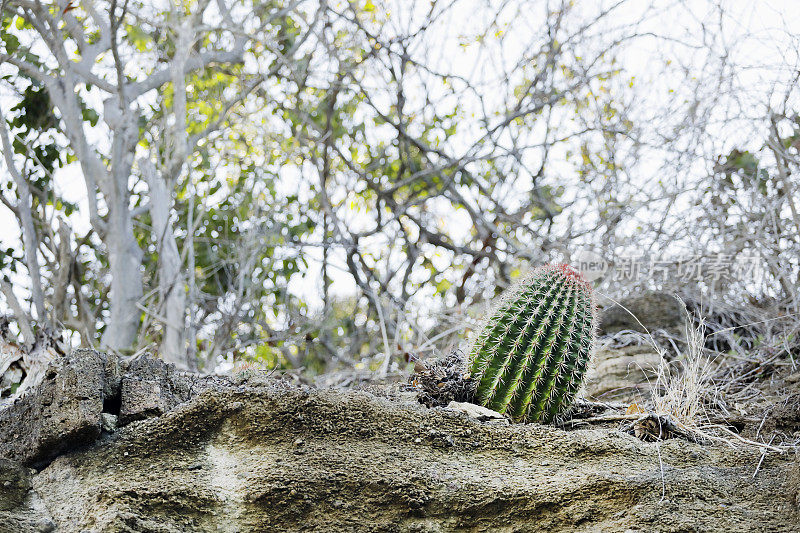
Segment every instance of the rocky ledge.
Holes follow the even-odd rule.
[[[124,364],[94,351],[77,351],[52,368],[39,388],[0,412],[0,532],[55,531],[76,532],[289,531],[796,531],[800,528],[799,471],[796,456],[772,454],[763,457],[758,450],[694,444],[677,439],[648,444],[622,432],[605,429],[567,431],[542,425],[505,425],[473,419],[462,411],[441,408],[429,409],[402,395],[314,389],[260,376],[238,381],[179,373],[157,360],[143,359]]]

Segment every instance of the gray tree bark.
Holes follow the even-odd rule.
[[[163,324],[164,332],[160,352],[163,359],[174,364],[181,369],[188,369],[187,351],[185,341],[185,319],[186,303],[185,280],[182,268],[182,262],[175,237],[174,229],[170,219],[171,207],[171,193],[164,179],[159,176],[152,161],[139,160],[138,167],[148,183],[150,194],[150,211],[159,254],[159,293],[161,305],[159,314]]]

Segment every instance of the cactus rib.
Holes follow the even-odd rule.
[[[595,305],[591,286],[578,272],[566,265],[548,265],[535,270],[518,285],[507,293],[478,336],[470,351],[470,372],[476,384],[476,399],[486,407],[509,414],[515,421],[537,421],[550,422],[571,404],[579,388],[588,365],[595,336]]]

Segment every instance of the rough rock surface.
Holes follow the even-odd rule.
[[[196,381],[192,375],[174,372],[167,364],[160,360],[149,358],[141,358],[135,360],[127,366],[125,374],[121,379],[121,389],[119,419],[119,424],[124,425],[133,421],[160,415],[174,408],[191,397]]]
[[[365,392],[309,389],[274,380],[255,378],[238,385],[222,379],[201,379],[172,373],[172,369],[144,364],[156,374],[186,385],[187,400],[176,404],[177,392],[151,389],[160,415],[137,420],[78,448],[31,445],[60,451],[58,458],[34,473],[15,462],[0,461],[0,531],[132,532],[225,531],[716,531],[797,531],[800,523],[796,458],[771,454],[765,456],[754,478],[761,452],[692,444],[679,440],[648,444],[624,433],[600,429],[572,431],[537,425],[491,425],[446,408],[430,408],[395,397],[381,397]],[[94,402],[85,418],[99,421],[103,402]],[[8,432],[9,416],[4,416],[0,432]],[[34,395],[26,405],[37,406]],[[120,384],[128,377],[123,367]]]
[[[56,525],[32,488],[31,476],[32,472],[18,464],[4,459],[0,459],[0,532],[19,532],[36,531],[40,532],[55,531]]]
[[[100,436],[104,399],[117,395],[119,386],[119,368],[116,360],[98,352],[79,350],[70,356],[60,360],[58,365],[49,368],[36,392],[22,397],[0,412],[0,456],[26,464],[33,464],[46,461],[67,450],[84,443],[91,442]]]
[[[643,325],[651,332],[659,329],[681,332],[684,326],[685,314],[683,308],[680,303],[674,296],[664,292],[652,292],[645,292],[645,293],[625,299],[620,302],[628,311],[619,305],[609,303],[602,312],[600,317],[599,334],[612,334],[624,330],[629,330],[644,333]],[[635,317],[631,316],[631,312]]]
[[[619,401],[635,401],[647,396],[655,383],[658,368],[661,358],[650,345],[633,345],[616,349],[601,349],[595,354],[592,365],[587,373],[585,388],[586,394],[591,398],[602,401],[614,400]]]

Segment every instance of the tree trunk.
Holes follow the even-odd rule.
[[[151,161],[139,160],[139,167],[148,184],[150,195],[150,210],[153,227],[153,234],[156,236],[159,256],[159,273],[158,288],[160,296],[161,308],[159,315],[163,320],[164,334],[161,345],[161,357],[181,369],[189,369],[185,339],[185,320],[186,302],[185,285],[181,259],[170,218],[171,208],[171,195],[166,186],[165,181],[159,177]]]
[[[141,269],[142,254],[134,235],[131,215],[127,205],[127,195],[125,195],[125,202],[121,206],[119,202],[110,206],[109,221],[106,243],[108,248],[111,278],[110,309],[110,316],[102,338],[102,346],[118,351],[128,349],[136,343],[141,311],[138,307],[143,294],[143,285]]]
[[[143,253],[136,240],[133,230],[133,217],[129,206],[130,196],[128,183],[131,172],[135,147],[138,140],[138,116],[130,109],[120,115],[127,117],[127,121],[118,125],[115,129],[112,144],[112,171],[110,179],[102,189],[109,210],[107,231],[105,235],[105,242],[108,249],[111,276],[110,317],[102,338],[102,346],[118,351],[129,349],[135,344],[140,323],[140,301],[143,295],[143,282],[141,268]]]

